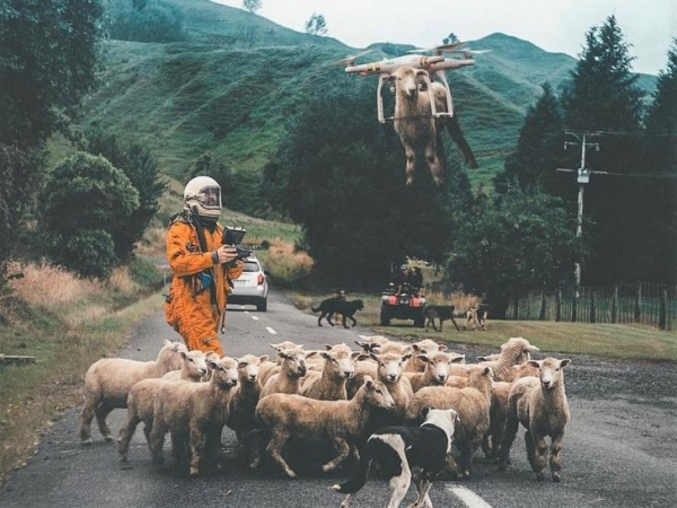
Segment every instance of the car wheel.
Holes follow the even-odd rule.
[[[380,325],[383,326],[389,326],[390,324],[390,318],[387,307],[383,305],[382,304],[380,315]]]
[[[262,302],[257,304],[257,311],[262,312],[266,312],[267,310],[267,299],[264,299],[261,301]]]
[[[422,311],[419,316],[418,314],[414,319],[414,326],[420,328],[424,328],[425,320],[424,314]]]

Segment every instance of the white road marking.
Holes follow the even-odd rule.
[[[455,487],[448,486],[447,490],[456,496],[466,507],[471,508],[493,508],[478,495],[472,491],[466,488],[457,486]]]
[[[269,333],[274,335],[278,333],[274,330],[274,329],[270,327],[266,327],[266,329]]]
[[[251,315],[253,316],[250,317],[254,320],[259,320],[259,317]]]

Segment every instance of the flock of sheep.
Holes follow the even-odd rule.
[[[79,422],[81,440],[90,444],[90,428],[94,415],[104,439],[114,440],[105,419],[114,408],[127,408],[127,418],[119,433],[118,450],[122,461],[127,461],[129,444],[138,424],[142,422],[153,461],[162,462],[165,436],[170,434],[174,461],[188,466],[191,477],[200,474],[202,466],[220,463],[222,429],[226,426],[236,431],[239,460],[255,468],[267,460],[291,478],[298,474],[287,461],[291,460],[289,450],[301,450],[307,462],[315,456],[307,448],[309,442],[331,445],[331,459],[320,466],[325,473],[334,470],[351,455],[357,458],[369,435],[385,426],[420,425],[429,409],[454,409],[458,416],[445,470],[458,479],[471,477],[474,454],[481,448],[486,457],[497,461],[501,471],[509,465],[509,452],[521,422],[524,427],[528,460],[539,481],[544,479],[548,458],[547,436],[551,438],[549,463],[553,481],[560,482],[562,438],[570,416],[565,390],[563,370],[571,363],[568,359],[531,360],[530,354],[540,350],[523,338],[510,338],[494,356],[478,358],[479,364],[465,363],[465,357],[429,339],[414,343],[397,342],[381,336],[362,337],[357,352],[345,344],[327,345],[325,350],[308,350],[290,341],[272,345],[276,357],[246,355],[237,359],[187,350],[183,344],[167,341],[154,361],[144,362],[118,358],[100,359],[89,368],[84,381],[85,402]]]

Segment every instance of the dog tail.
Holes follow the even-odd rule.
[[[321,310],[321,306],[319,306],[316,308],[311,306],[312,311],[315,312],[319,312]]]
[[[344,483],[340,484],[336,484],[331,488],[340,493],[353,494],[359,491],[365,484],[368,478],[369,472],[373,458],[368,441],[360,458],[358,468],[354,475]]]

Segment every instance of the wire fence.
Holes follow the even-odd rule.
[[[554,291],[531,292],[513,297],[507,316],[511,319],[565,321],[587,323],[635,323],[647,325],[674,332],[677,328],[677,286],[640,282],[640,283],[616,285],[611,287],[582,287],[578,292],[572,288],[564,288]]]

